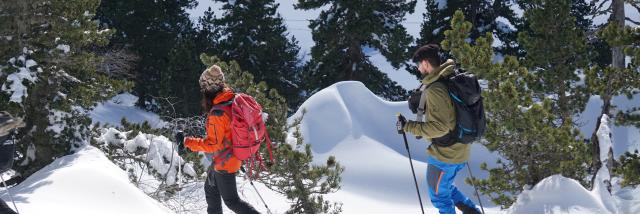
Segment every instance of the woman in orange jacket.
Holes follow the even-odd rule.
[[[240,169],[242,162],[231,153],[231,148],[232,144],[231,139],[231,102],[235,96],[233,92],[225,83],[224,75],[219,66],[213,65],[202,73],[200,77],[199,82],[202,94],[202,104],[203,110],[207,112],[206,135],[204,138],[189,137],[184,138],[184,146],[193,151],[202,151],[212,156],[212,167],[209,168],[207,179],[204,186],[206,199],[208,206],[207,210],[208,214],[222,214],[221,197],[227,207],[237,213],[245,214],[260,213],[249,204],[239,198],[236,187],[236,173]]]

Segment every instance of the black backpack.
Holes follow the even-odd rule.
[[[457,143],[461,143],[468,144],[480,139],[484,135],[486,128],[486,121],[481,92],[481,88],[475,75],[461,70],[457,70],[454,74],[446,77],[442,77],[436,81],[445,84],[447,88],[456,112],[456,127],[447,134],[441,137],[432,139],[432,143],[442,147],[447,147]],[[412,104],[410,97],[410,108],[418,105]]]

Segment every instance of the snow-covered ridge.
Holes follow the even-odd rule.
[[[128,93],[124,93],[113,97],[113,98],[108,101],[98,104],[90,113],[93,123],[109,124],[113,126],[121,126],[121,119],[124,118],[129,122],[137,123],[148,122],[152,128],[161,128],[165,123],[158,115],[141,109],[135,106],[135,104],[138,99],[137,97]]]
[[[20,213],[91,213],[95,214],[130,213],[172,213],[170,209],[165,208],[156,201],[148,196],[131,183],[126,173],[113,163],[98,149],[90,146],[79,149],[75,154],[59,158],[49,165],[35,173],[20,184],[11,189]],[[9,196],[3,190],[0,197],[9,202]]]

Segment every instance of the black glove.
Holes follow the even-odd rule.
[[[399,114],[398,113],[398,118],[397,125],[396,123],[398,133],[400,134],[404,133],[404,126],[406,125],[407,121],[405,117],[403,115]]]
[[[185,150],[184,149],[184,133],[182,131],[178,131],[175,135],[176,143],[178,147],[178,152],[180,155],[184,154]]]

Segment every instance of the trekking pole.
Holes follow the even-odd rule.
[[[247,176],[251,185],[254,189],[257,194],[267,210],[268,213],[271,214],[273,214],[272,213],[269,208],[267,204],[252,181],[253,180],[249,177],[251,176]],[[246,171],[245,171],[244,167],[241,167],[241,171],[246,175]]]
[[[476,196],[478,200],[479,204],[481,208],[482,213],[485,214],[485,212],[480,198],[479,195],[478,191],[473,181],[474,180],[475,180],[474,176],[472,174],[471,169],[468,163],[467,162],[467,166],[469,173],[469,174],[472,179],[471,178],[471,183],[475,190]]]
[[[399,126],[397,128],[398,133],[403,135],[403,137],[406,149],[408,153],[409,159],[410,164],[417,193],[420,204],[421,209],[422,213],[423,214],[425,213],[424,210],[422,203],[421,196],[419,190],[414,168],[412,162],[411,154],[409,148],[407,139],[406,134],[402,128],[404,128]],[[398,119],[400,119],[401,114],[398,114]]]
[[[181,193],[182,189],[180,187],[182,180],[182,168],[180,163],[178,163],[178,200],[181,204],[182,203],[181,198]],[[179,209],[180,213],[183,213],[183,208],[181,205]],[[179,156],[180,158],[182,157],[180,156]]]
[[[4,184],[5,189],[8,193],[9,195],[16,212],[16,213],[20,214],[19,213],[18,209],[16,205],[12,194],[5,182],[4,178],[1,175],[0,178],[2,181],[3,186]]]
[[[181,192],[180,188],[181,178],[181,165],[179,161],[178,162],[178,172],[177,176],[178,182],[177,180],[178,190],[178,201],[180,205],[181,203]],[[184,135],[182,131],[178,131],[176,134],[176,143],[181,144],[179,143],[184,143],[184,138],[183,140]],[[178,153],[179,160],[180,159],[182,158],[179,153],[180,152],[175,149],[176,145],[172,143],[172,147],[173,153]],[[182,213],[182,207],[181,205],[178,209],[178,213]]]

